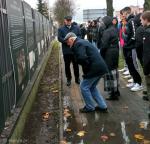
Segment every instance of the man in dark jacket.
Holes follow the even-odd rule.
[[[118,89],[119,84],[118,75],[118,70],[119,52],[119,42],[118,33],[116,32],[116,28],[113,26],[112,19],[110,16],[105,16],[102,20],[105,25],[105,29],[103,33],[102,40],[101,54],[103,57],[108,67],[109,71],[105,76],[104,79],[104,90],[110,93],[110,97],[106,99],[109,100],[118,100],[119,95],[120,97],[119,87]]]
[[[142,84],[142,80],[140,75],[136,69],[134,64],[133,57],[132,58],[133,51],[135,48],[135,29],[136,31],[135,27],[134,18],[133,20],[134,16],[131,13],[131,9],[130,7],[126,7],[122,10],[123,12],[123,16],[126,17],[127,21],[127,23],[126,27],[127,27],[125,40],[125,44],[123,50],[125,58],[130,74],[133,78],[134,82],[132,83],[127,84],[127,87],[129,87],[131,91],[135,92],[136,91],[142,90],[143,89]]]
[[[145,30],[143,40],[143,67],[145,68],[143,68],[145,76],[146,83],[147,87],[147,99],[150,100],[150,11],[147,11],[143,13],[141,17],[141,20],[142,24],[145,28]]]
[[[94,110],[98,110],[103,112],[107,112],[107,106],[103,98],[96,87],[100,79],[107,71],[107,67],[104,61],[101,56],[98,52],[96,47],[95,47],[89,42],[88,41],[77,38],[77,36],[73,33],[69,33],[65,38],[65,40],[72,50],[79,65],[80,64],[82,66],[83,74],[83,79],[80,85],[81,92],[83,96],[85,103],[86,104],[84,108],[80,109],[80,112],[84,113],[89,112],[93,112]],[[96,108],[95,103],[96,102],[98,106]]]
[[[143,40],[144,32],[144,28],[141,24],[141,20],[140,19],[141,13],[137,15],[134,17],[134,22],[136,27],[135,38],[135,45],[137,56],[140,62],[140,63],[142,66],[143,68]]]
[[[73,24],[72,24],[71,20],[72,22],[72,17],[70,16],[66,16],[64,19],[64,26],[62,26],[62,27],[58,29],[58,40],[62,43],[62,47],[63,55],[65,66],[65,70],[67,81],[67,86],[70,86],[71,84],[71,79],[72,79],[70,67],[71,61],[73,64],[73,66],[75,78],[75,82],[78,84],[80,83],[79,74],[79,69],[78,65],[75,60],[72,52],[69,47],[64,40],[65,36],[70,32],[74,32],[78,37],[81,37],[80,28],[77,26]]]

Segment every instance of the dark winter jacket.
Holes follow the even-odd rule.
[[[83,74],[83,78],[87,79],[89,78],[98,77],[96,76],[101,76],[108,72],[107,69],[107,67],[103,59],[99,53],[98,52],[97,48],[95,47],[89,42],[88,41],[77,38],[74,43],[73,48],[72,46],[72,50],[79,65],[80,64],[82,66]]]
[[[93,26],[92,29],[92,40],[95,42],[97,42],[97,34],[98,30],[97,26]]]
[[[112,24],[112,19],[108,16],[107,16],[103,18],[103,21],[106,27],[106,28],[103,33],[102,40],[102,47],[100,52],[104,59],[109,69],[109,70],[113,70],[117,68],[118,68],[118,64],[119,54],[118,33],[117,35],[116,30]]]
[[[138,59],[139,59],[142,66],[143,66],[143,43],[144,31],[144,27],[143,26],[139,26],[136,31],[135,38],[135,46],[137,54]]]
[[[85,27],[83,26],[81,27],[80,28],[81,34],[81,38],[84,39],[87,32]]]
[[[97,46],[100,50],[101,49],[102,41],[102,36],[105,29],[105,26],[102,22],[101,25],[98,26],[97,39]]]
[[[124,38],[125,42],[124,48],[127,49],[134,49],[135,47],[135,33],[136,29],[134,20],[134,16],[132,15],[130,15],[127,20],[126,31],[126,36],[125,40]]]
[[[147,27],[146,28],[144,33],[143,44],[143,57],[144,69],[144,73],[145,75],[149,75],[150,73],[150,26],[149,26]]]
[[[92,42],[92,26],[90,24],[87,28],[87,39],[90,41],[88,42]]]
[[[78,26],[74,25],[70,26],[72,27],[70,28],[65,25],[65,26],[62,27],[58,29],[58,40],[62,43],[62,47],[63,55],[68,54],[72,54],[72,50],[71,52],[70,48],[64,40],[65,36],[70,32],[71,32],[75,33],[78,37],[82,37],[81,36],[80,28]]]

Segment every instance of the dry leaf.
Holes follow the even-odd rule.
[[[129,107],[128,106],[124,106],[123,109],[128,109]]]
[[[54,91],[52,92],[54,93],[58,93],[60,91],[56,90]]]
[[[42,115],[43,120],[46,121],[49,119],[50,113],[48,112],[44,112]]]
[[[114,133],[110,133],[111,138],[112,137],[115,137],[117,135]]]
[[[85,131],[81,131],[77,133],[78,136],[83,137],[84,136],[86,132]]]
[[[73,130],[69,129],[66,129],[66,132],[71,132]]]
[[[143,140],[144,138],[144,136],[140,134],[135,134],[134,136],[136,140]]]
[[[105,142],[108,140],[108,136],[104,135],[102,135],[101,138],[102,141]]]
[[[60,141],[60,144],[67,144],[67,142],[63,140],[64,141]]]
[[[88,124],[85,123],[83,123],[83,127],[84,127]]]
[[[64,114],[66,112],[69,112],[69,109],[65,108],[64,110]]]

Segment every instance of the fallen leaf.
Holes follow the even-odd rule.
[[[64,110],[64,114],[66,112],[69,112],[69,109],[65,108]]]
[[[60,141],[60,144],[67,144],[67,142],[63,140],[64,141]]]
[[[52,92],[54,93],[58,93],[60,91],[56,90],[54,91]]]
[[[140,134],[135,134],[134,136],[136,140],[143,140],[144,138],[144,136]]]
[[[49,119],[50,113],[48,112],[44,112],[42,115],[42,119],[45,121],[47,121]]]
[[[105,142],[108,140],[108,136],[104,135],[102,135],[101,138],[102,141]]]
[[[63,116],[67,118],[72,116],[71,115],[70,113],[69,113],[67,113]]]
[[[124,106],[123,109],[128,109],[129,107],[128,106]]]
[[[71,132],[73,130],[69,129],[66,129],[66,132]]]
[[[111,138],[112,137],[115,137],[117,135],[114,133],[110,133]]]
[[[88,124],[85,123],[83,123],[83,127],[84,127]]]
[[[86,132],[85,131],[81,131],[77,133],[78,136],[83,137],[84,136]]]

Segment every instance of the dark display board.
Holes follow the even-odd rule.
[[[31,80],[33,75],[35,71],[37,66],[36,61],[36,56],[37,52],[35,42],[36,44],[34,34],[35,31],[34,30],[33,15],[31,7],[25,2],[23,2],[23,6],[24,16],[25,23],[26,37],[26,43],[28,56],[29,72],[29,79]]]
[[[4,124],[6,119],[10,113],[11,110],[14,106],[16,101],[15,88],[15,83],[13,65],[11,51],[9,46],[9,42],[8,25],[8,17],[6,7],[6,0],[2,0],[4,1],[0,1],[0,7],[1,11],[0,12],[0,31],[1,29],[0,36],[0,103],[1,101],[0,108],[0,132]]]
[[[12,51],[14,64],[15,68],[15,72],[17,84],[17,100],[19,99],[27,85],[29,78],[28,66],[27,57],[27,52],[25,38],[25,28],[23,16],[22,3],[20,0],[7,0],[7,8],[9,20],[9,27],[10,39],[10,43]]]

